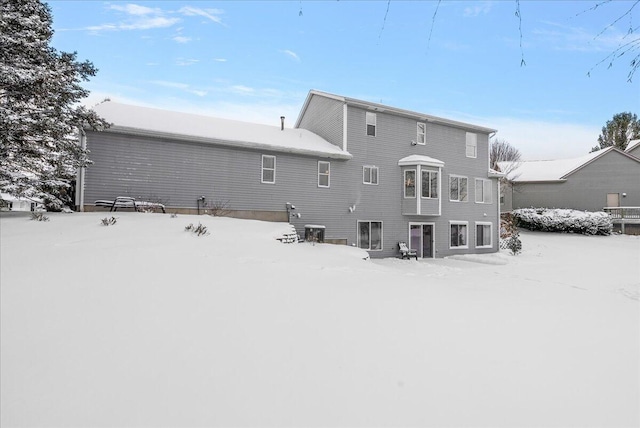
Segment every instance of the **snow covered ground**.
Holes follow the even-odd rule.
[[[1,356],[1,427],[264,426],[637,427],[640,423],[639,322],[640,238],[632,236],[591,236],[522,232],[523,254],[515,258],[507,253],[423,261],[390,259],[363,260],[367,253],[350,247],[315,244],[283,244],[273,239],[286,231],[286,224],[206,217],[116,213],[117,225],[103,227],[99,221],[109,213],[49,214],[50,222],[35,222],[23,216],[1,217]],[[183,230],[187,224],[200,222],[208,227],[210,235],[199,238]]]

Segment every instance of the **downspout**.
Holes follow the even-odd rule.
[[[76,203],[80,212],[84,212],[85,198],[85,173],[86,167],[83,166],[79,168],[76,183]],[[79,138],[80,146],[83,151],[86,150],[86,134],[83,128],[79,128]]]
[[[348,108],[347,103],[344,103],[343,106],[343,148],[342,146],[343,151],[347,152],[348,147],[347,146],[347,128],[348,130],[347,121],[347,112]]]

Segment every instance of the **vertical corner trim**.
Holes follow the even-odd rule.
[[[345,103],[343,103],[343,138],[342,147],[343,151],[347,152],[348,151],[347,138],[347,133],[348,125],[347,127],[348,122],[347,111],[348,109],[346,101]]]

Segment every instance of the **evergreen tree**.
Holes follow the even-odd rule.
[[[53,33],[50,7],[37,0],[0,0],[0,191],[17,196],[44,200],[48,207],[58,209],[71,203],[70,188],[78,168],[88,164],[87,151],[78,144],[79,127],[89,126],[95,129],[102,129],[109,125],[92,111],[81,106],[77,103],[90,93],[79,85],[98,72],[90,61],[78,62],[75,53],[58,52],[49,45]]]
[[[640,138],[640,122],[635,114],[628,112],[622,112],[614,115],[612,120],[607,121],[606,125],[602,129],[601,133],[598,138],[599,145],[592,148],[591,152],[597,151],[612,146],[624,151],[627,148],[629,141]]]

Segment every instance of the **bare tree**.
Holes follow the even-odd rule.
[[[490,167],[495,170],[505,173],[512,171],[521,159],[521,154],[518,149],[509,144],[506,140],[497,138],[491,141],[490,150]],[[509,164],[498,165],[503,162],[509,162]],[[505,171],[505,169],[509,169],[509,171]]]

